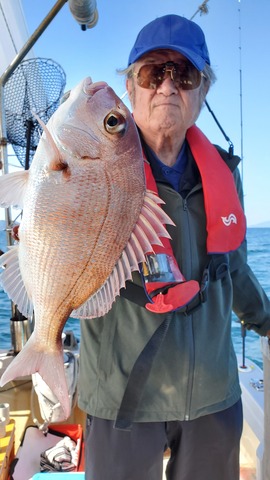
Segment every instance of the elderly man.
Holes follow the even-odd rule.
[[[242,191],[237,166],[239,159],[212,145],[195,125],[205,97],[214,79],[204,35],[198,25],[180,16],[166,15],[146,25],[139,34],[129,56],[126,85],[145,154],[148,177],[165,203],[165,209],[177,226],[170,229],[172,249],[178,265],[186,280],[194,280],[200,284],[200,291],[191,302],[179,305],[179,284],[175,282],[152,297],[151,309],[148,300],[141,301],[148,289],[147,279],[137,273],[127,289],[105,317],[82,322],[79,406],[87,412],[86,459],[86,480],[161,480],[164,450],[171,449],[166,472],[167,480],[239,480],[239,446],[242,429],[242,406],[236,359],[231,339],[231,312],[232,308],[245,326],[265,336],[270,328],[270,303],[246,262],[245,223],[241,205]]]

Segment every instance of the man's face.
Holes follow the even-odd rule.
[[[136,75],[139,71],[141,66],[148,64],[161,64],[171,61],[177,63],[186,60],[184,56],[177,52],[170,50],[157,50],[146,54],[135,63],[135,76],[127,80],[127,88],[133,111],[135,121],[143,134],[146,130],[148,133],[170,135],[179,131],[186,132],[187,129],[194,124],[199,114],[204,94],[202,95],[201,88],[204,88],[204,79],[199,87],[193,90],[182,90],[176,87],[171,77],[170,73],[167,73],[163,82],[157,88],[153,89],[142,88],[137,84]]]

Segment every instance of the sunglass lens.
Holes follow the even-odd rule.
[[[178,63],[170,62],[163,64],[151,64],[143,65],[140,69],[137,75],[137,84],[143,88],[151,89],[155,89],[159,87],[165,79],[166,75],[170,75],[175,84],[177,88],[184,90],[191,90],[196,88],[200,85],[201,79],[201,74],[190,62],[186,62]]]
[[[164,74],[162,74],[162,68],[158,65],[145,65],[140,68],[140,69],[137,76],[137,84],[143,88],[151,89],[155,89],[162,83],[164,76]]]
[[[195,89],[200,86],[201,78],[201,74],[190,62],[184,62],[180,64],[175,64],[174,75],[174,81],[177,87],[183,90],[191,90]]]

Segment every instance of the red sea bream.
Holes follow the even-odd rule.
[[[159,205],[161,201],[157,196],[146,189],[142,150],[134,121],[128,109],[105,82],[92,83],[88,77],[72,90],[68,98],[53,115],[44,130],[31,166],[29,170],[6,174],[0,177],[0,206],[5,207],[12,205],[24,209],[19,231],[20,241],[1,256],[0,265],[4,268],[0,278],[4,289],[23,315],[28,316],[35,312],[35,328],[27,344],[12,362],[2,377],[1,386],[15,378],[38,372],[61,403],[66,417],[69,415],[69,401],[64,371],[61,334],[68,317],[83,318],[97,317],[106,313],[133,270],[138,270],[138,263],[144,260],[144,253],[151,251],[151,244],[161,244],[159,237],[168,235],[163,225],[171,222]]]

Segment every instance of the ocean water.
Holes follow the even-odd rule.
[[[251,267],[261,284],[270,299],[270,228],[249,228],[247,232],[248,248],[248,260]],[[0,287],[0,348],[11,348],[10,329],[11,305],[9,300],[6,295]],[[262,367],[262,356],[260,346],[260,341],[259,337],[255,332],[247,331],[245,337],[245,355]],[[233,315],[232,328],[232,336],[235,349],[238,354],[242,355],[242,351],[243,341],[240,324],[235,315]],[[66,331],[72,329],[79,340],[80,334],[79,320],[74,319],[69,319],[65,327]],[[4,230],[4,222],[0,222],[0,249],[6,252],[6,236]]]

